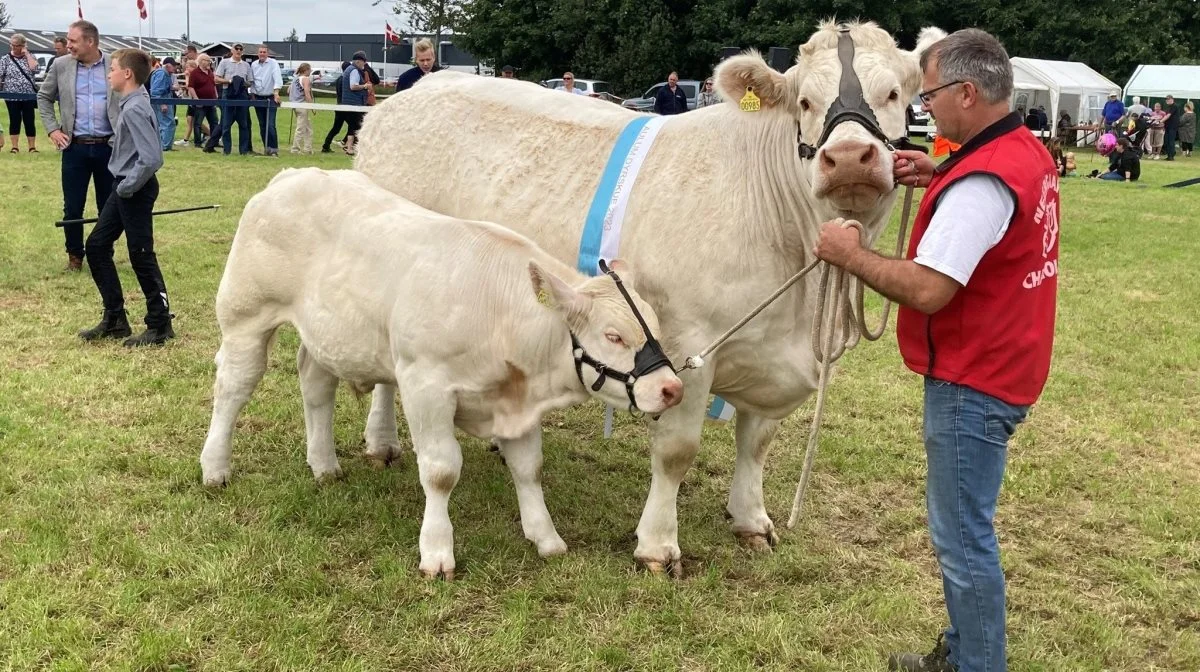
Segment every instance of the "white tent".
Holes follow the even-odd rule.
[[[1100,121],[1103,107],[1110,93],[1119,93],[1121,88],[1084,63],[1012,57],[1011,60],[1014,72],[1014,91],[1013,106],[1028,108],[1045,105],[1052,133],[1056,133],[1056,124],[1060,111],[1066,111],[1074,124]]]
[[[1169,94],[1175,96],[1177,101],[1190,100],[1200,100],[1200,65],[1138,65],[1125,88],[1124,93],[1125,97],[1140,96],[1145,100],[1151,98],[1163,98]]]

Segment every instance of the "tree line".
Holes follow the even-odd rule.
[[[1122,85],[1140,63],[1196,63],[1200,52],[1200,3],[1196,0],[1127,0],[1121,3],[1091,3],[1042,0],[774,0],[402,0],[406,13],[423,4],[454,7],[453,20],[441,26],[456,31],[455,44],[498,68],[508,63],[518,68],[523,79],[546,79],[571,69],[577,76],[611,81],[618,93],[634,96],[675,69],[683,79],[709,76],[723,47],[758,48],[764,53],[772,46],[789,48],[793,56],[824,18],[873,20],[893,34],[902,47],[911,48],[923,26],[936,26],[948,31],[977,26],[998,36],[1012,56],[1081,61]]]

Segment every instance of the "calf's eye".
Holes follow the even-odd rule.
[[[614,344],[619,345],[625,345],[623,340],[617,333],[609,332],[605,334],[608,341]]]
[[[888,100],[891,101],[895,101],[899,99],[899,92],[894,90],[889,94]]]
[[[807,98],[802,98],[800,102],[801,107],[803,111],[808,112],[811,108],[811,104]]]

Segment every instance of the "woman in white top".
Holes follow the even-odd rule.
[[[296,124],[290,153],[299,153],[312,154],[312,144],[313,130],[310,116],[314,111],[306,109],[294,109]],[[313,103],[313,98],[311,88],[311,64],[303,63],[298,66],[289,87],[289,101],[295,103],[300,102]]]

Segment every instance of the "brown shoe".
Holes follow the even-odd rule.
[[[72,254],[68,254],[68,263],[64,270],[71,271],[81,271],[83,263],[83,258]]]

